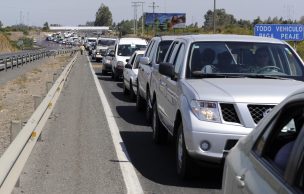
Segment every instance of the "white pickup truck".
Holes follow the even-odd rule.
[[[174,36],[158,36],[160,37],[155,37],[151,39],[148,46],[145,54],[144,57],[141,57],[139,66],[137,84],[137,86],[136,107],[138,111],[143,110],[145,107],[146,113],[146,118],[149,123],[151,120],[151,113],[152,107],[149,100],[150,97],[149,84],[150,86],[152,68],[162,62],[170,45],[176,37]]]
[[[222,164],[228,151],[238,142],[239,138],[246,136],[276,105],[293,92],[304,87],[304,64],[295,51],[286,43],[275,39],[251,36],[231,35],[190,35],[176,38],[170,47],[163,62],[153,69],[149,95],[153,106],[152,123],[153,134],[152,138],[156,144],[166,141],[169,134],[176,140],[176,162],[177,172],[182,178],[186,178],[193,168],[192,161],[216,164]]]

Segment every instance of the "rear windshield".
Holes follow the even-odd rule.
[[[252,75],[259,76],[264,75],[271,76],[288,77],[303,80],[303,66],[299,59],[291,49],[287,45],[281,44],[236,42],[196,42],[191,45],[188,60],[187,77],[195,77],[204,76],[210,74],[214,75],[221,74],[248,75]]]
[[[111,46],[115,44],[115,40],[111,40],[101,39],[103,40],[98,40],[98,45],[101,46]]]

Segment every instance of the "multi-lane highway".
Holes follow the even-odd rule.
[[[220,193],[222,181],[222,168],[197,168],[192,178],[184,182],[176,176],[174,156],[174,146],[172,142],[161,146],[153,144],[151,136],[151,129],[145,121],[143,113],[136,112],[135,103],[122,93],[122,82],[111,81],[111,76],[101,76],[101,63],[91,63],[85,55],[79,55],[75,64],[69,76],[68,80],[51,116],[48,121],[42,133],[42,141],[36,145],[28,161],[20,178],[20,186],[15,188],[15,193],[126,193],[132,190],[147,193]],[[103,106],[100,95],[100,85],[106,97],[108,106]],[[117,128],[123,142],[116,141],[115,132]],[[121,161],[120,150],[129,159]],[[96,74],[98,82],[93,81]],[[130,176],[134,171],[137,176]],[[93,65],[95,72],[90,71]],[[111,111],[106,110],[109,105]],[[116,121],[109,125],[109,121]],[[138,179],[139,185],[136,185]]]

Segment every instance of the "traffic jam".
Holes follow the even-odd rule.
[[[152,128],[151,141],[157,145],[166,145],[169,139],[173,139],[169,144],[174,144],[175,166],[177,175],[183,180],[187,180],[196,168],[207,168],[213,166],[223,167],[222,193],[302,193],[304,189],[304,144],[302,140],[304,135],[303,127],[304,121],[304,64],[294,48],[281,38],[286,38],[304,36],[294,31],[287,35],[289,29],[295,28],[270,25],[264,26],[259,25],[255,29],[256,36],[242,35],[207,34],[197,35],[164,35],[156,36],[149,40],[138,38],[127,38],[87,37],[84,43],[91,61],[100,66],[102,76],[110,76],[113,81],[122,82],[122,93],[135,104],[136,110],[145,116],[145,120]]]

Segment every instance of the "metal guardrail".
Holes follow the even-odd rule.
[[[3,70],[7,71],[8,69],[12,69],[16,67],[22,66],[28,63],[42,59],[48,57],[69,53],[73,53],[77,52],[77,49],[59,49],[57,50],[43,50],[29,51],[25,51],[14,53],[4,54],[0,54],[0,71]]]
[[[76,60],[77,54],[66,67],[54,84],[44,99],[32,115],[26,124],[0,158],[0,193],[11,193],[24,166],[26,161],[30,154],[44,126],[47,121],[60,94],[67,77],[73,65]]]

